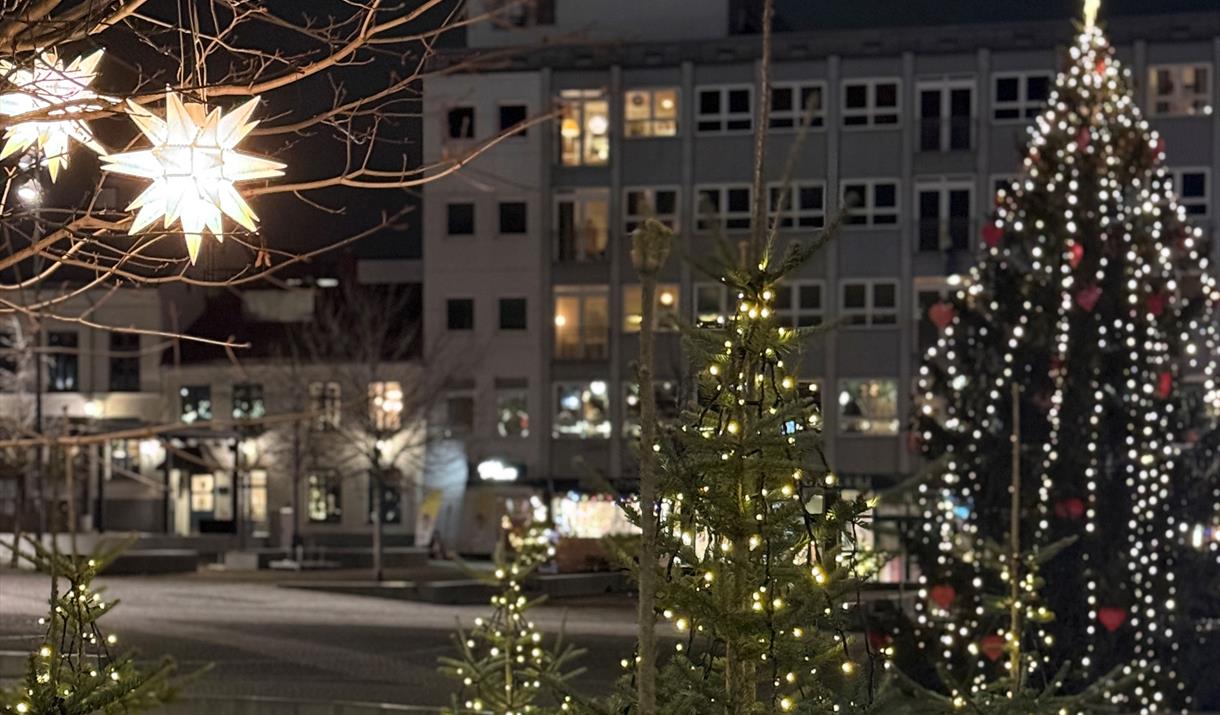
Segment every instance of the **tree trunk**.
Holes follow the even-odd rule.
[[[638,642],[637,693],[640,715],[656,715],[656,657],[655,608],[657,585],[657,525],[656,506],[657,458],[653,448],[657,439],[657,423],[653,375],[655,339],[655,310],[657,274],[667,259],[673,232],[659,222],[650,219],[633,234],[633,262],[641,280],[642,303],[641,308],[640,351],[637,373],[641,400],[639,458],[641,539],[638,576]]]
[[[372,475],[373,501],[372,558],[374,580],[380,582],[383,578],[382,556],[383,546],[383,521],[382,517],[383,501],[383,485],[379,470],[375,470]]]

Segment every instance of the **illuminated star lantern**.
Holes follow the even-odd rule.
[[[128,234],[135,234],[163,217],[165,230],[178,221],[183,231],[191,263],[195,263],[205,230],[223,241],[222,213],[249,231],[256,231],[257,216],[235,188],[235,183],[281,176],[286,165],[266,158],[239,152],[234,148],[259,122],[249,120],[258,102],[257,96],[223,116],[219,107],[210,111],[201,103],[183,103],[175,93],[167,91],[165,120],[128,100],[130,117],[153,145],[150,149],[103,156],[104,170],[149,179],[154,182],[128,206],[128,210],[139,209]]]
[[[88,103],[99,96],[89,87],[96,75],[95,69],[104,52],[100,50],[76,58],[65,67],[54,50],[45,52],[35,58],[31,67],[21,67],[8,60],[0,60],[0,72],[16,91],[0,94],[0,115],[16,116],[62,105],[71,105],[49,111],[47,118],[18,123],[6,129],[4,146],[0,151],[0,160],[36,145],[43,155],[52,180],[56,180],[60,167],[68,164],[69,138],[74,139],[98,153],[107,151],[94,138],[89,126],[82,120],[69,118],[70,114],[99,109],[98,105]]]

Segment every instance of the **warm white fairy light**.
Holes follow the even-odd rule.
[[[196,261],[204,233],[209,232],[218,240],[223,240],[222,216],[226,215],[249,231],[256,231],[257,216],[235,188],[236,183],[281,176],[286,165],[270,159],[236,151],[236,147],[259,122],[249,120],[260,99],[255,97],[225,115],[218,107],[208,111],[205,104],[181,101],[176,93],[169,91],[166,96],[166,116],[164,120],[140,105],[128,101],[129,116],[154,146],[148,149],[104,156],[105,169],[112,172],[150,179],[153,183],[128,206],[128,210],[139,209],[128,232],[134,235],[161,218],[165,229],[169,230],[175,222],[180,222],[192,264]]]
[[[60,168],[68,164],[70,140],[74,140],[99,153],[107,151],[95,139],[91,130],[84,120],[71,118],[75,114],[98,109],[98,96],[90,86],[96,77],[96,68],[104,53],[101,49],[75,58],[65,66],[56,51],[52,49],[34,56],[28,67],[6,59],[0,59],[0,74],[12,87],[12,91],[0,95],[0,115],[16,116],[45,111],[46,116],[18,123],[5,129],[5,144],[0,151],[0,160],[36,145],[48,170],[52,181],[56,181]]]

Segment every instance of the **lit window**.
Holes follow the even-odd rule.
[[[140,469],[140,441],[133,439],[124,440],[120,439],[110,441],[110,462],[112,470],[128,474],[120,474],[120,476],[137,476]]]
[[[675,136],[678,131],[678,90],[674,88],[658,88],[630,90],[625,92],[624,107],[624,130],[626,138],[651,137],[666,137]]]
[[[864,127],[891,126],[899,124],[898,81],[893,79],[881,80],[855,80],[845,81],[843,85],[843,125],[849,127]]]
[[[696,225],[699,230],[707,230],[718,227],[724,230],[749,230],[751,223],[751,189],[749,185],[701,186],[696,187],[696,202],[695,211],[697,218]]]
[[[629,188],[624,191],[624,223],[625,235],[629,236],[646,218],[653,218],[677,231],[679,191],[677,188]]]
[[[265,405],[262,385],[257,383],[238,383],[233,385],[232,398],[232,411],[234,419],[260,419],[266,415]]]
[[[678,313],[679,286],[675,284],[658,284],[656,287],[654,321],[654,328],[659,331],[667,331],[676,329],[676,320]],[[623,331],[628,333],[639,332],[642,324],[642,287],[637,284],[623,286],[624,316]]]
[[[824,82],[776,82],[772,88],[769,126],[774,129],[798,128],[802,126],[807,111],[811,111],[809,127],[823,127],[825,121]]]
[[[337,523],[341,521],[342,513],[342,497],[341,482],[338,474],[333,469],[309,474],[307,478],[307,507],[309,521],[313,523]]]
[[[214,475],[208,474],[193,474],[190,479],[190,507],[192,512],[213,512],[216,508],[215,494],[216,490],[216,481]]]
[[[49,354],[47,361],[47,392],[74,392],[79,390],[79,334],[75,331],[48,331],[47,336],[47,350]]]
[[[605,258],[608,244],[609,207],[609,194],[607,189],[577,189],[556,191],[556,257],[558,261],[597,261]]]
[[[897,380],[889,379],[840,379],[839,384],[839,432],[849,434],[876,435],[895,435],[899,432]]]
[[[1009,73],[993,75],[993,91],[992,104],[994,121],[1023,121],[1037,116],[1048,98],[1052,82],[1051,75],[1045,72],[1033,72],[1031,73]]]
[[[608,289],[603,286],[557,286],[554,290],[555,313],[554,317],[555,335],[555,358],[559,360],[601,360],[607,358],[609,320],[608,307]]]
[[[696,124],[697,131],[704,134],[715,133],[744,132],[752,131],[753,127],[752,96],[754,87],[747,85],[738,86],[701,87],[697,89]]]
[[[842,186],[842,199],[847,210],[846,223],[850,225],[893,225],[898,223],[898,197],[897,182],[892,180],[847,180]]]
[[[655,380],[653,384],[657,418],[659,424],[674,423],[680,415],[680,403],[677,382],[672,380]],[[629,438],[638,438],[640,434],[641,396],[638,382],[630,381],[623,384],[624,396],[624,410],[623,435]]]
[[[515,381],[511,383],[497,383],[496,390],[496,420],[497,432],[501,437],[514,438],[524,438],[529,436],[530,432],[529,425],[528,390],[525,381]]]
[[[562,164],[566,166],[586,166],[605,165],[609,158],[609,104],[602,90],[565,90],[560,93],[561,111],[560,136],[561,145],[560,154]]]
[[[1190,169],[1175,169],[1169,170],[1169,178],[1178,203],[1185,208],[1188,219],[1206,218],[1210,214],[1209,205],[1209,185],[1210,171],[1206,168],[1192,168]]]
[[[971,182],[950,182],[937,180],[919,182],[916,187],[918,219],[918,247],[920,251],[968,250],[970,245],[971,229],[972,198],[973,188]]]
[[[773,304],[777,320],[786,327],[806,327],[820,325],[824,319],[823,285],[822,281],[795,280],[782,283],[776,287],[776,296]]]
[[[889,280],[844,280],[842,286],[841,315],[849,325],[894,325],[897,321],[897,282]]]
[[[807,399],[809,407],[816,408],[817,412],[821,412],[823,406],[822,401],[822,381],[819,379],[806,379],[797,381],[797,391],[798,399],[802,401],[802,405]]]
[[[588,382],[574,382],[556,383],[554,392],[556,401],[553,424],[553,437],[590,438],[609,438],[611,431],[608,404],[608,384],[601,379]]]
[[[340,383],[333,381],[314,381],[309,384],[310,408],[313,415],[312,426],[314,430],[325,431],[337,429],[340,423],[341,405],[341,388]]]
[[[201,420],[205,421],[213,419],[213,406],[211,396],[211,390],[209,385],[184,385],[179,389],[180,401],[180,417],[183,422],[190,423]]]
[[[694,299],[694,321],[698,327],[722,327],[727,320],[728,308],[728,288],[721,283],[695,283],[693,287]]]
[[[370,416],[370,422],[374,429],[379,431],[396,430],[401,427],[401,417],[404,407],[404,395],[401,385],[398,381],[377,381],[370,383],[368,388]]]
[[[1150,113],[1155,116],[1177,116],[1210,115],[1212,111],[1211,98],[1211,67],[1207,64],[1177,64],[1173,65],[1154,65],[1149,68],[1149,89]]]
[[[825,222],[825,188],[823,182],[796,182],[786,188],[781,185],[775,184],[769,186],[769,206],[772,219],[778,214],[778,226],[786,228],[800,227],[805,228],[822,228]]]
[[[447,138],[452,139],[462,139],[473,138],[474,132],[475,111],[473,107],[463,106],[449,109],[446,116],[447,126]]]

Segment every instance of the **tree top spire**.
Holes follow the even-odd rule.
[[[1094,27],[1099,9],[1101,4],[1101,0],[1084,0],[1084,5],[1083,9],[1085,28],[1090,29]]]

